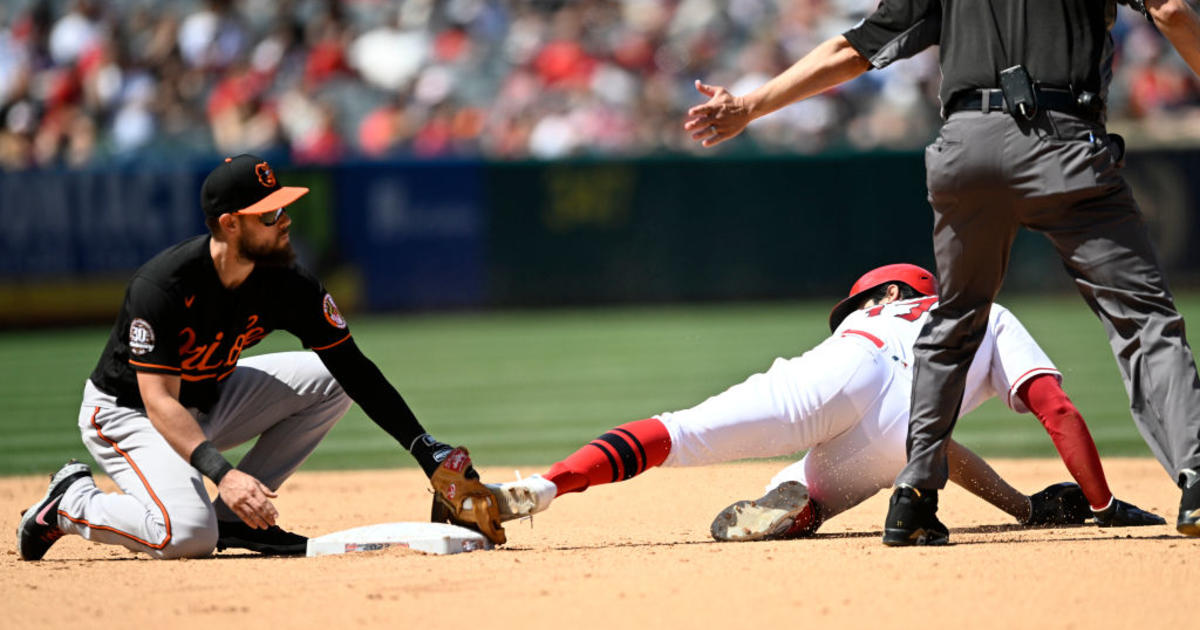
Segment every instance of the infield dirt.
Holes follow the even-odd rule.
[[[799,541],[722,544],[708,538],[710,519],[732,500],[756,497],[781,462],[746,463],[704,468],[655,470],[633,480],[562,497],[531,521],[508,523],[509,544],[495,551],[436,557],[396,550],[317,558],[265,558],[228,551],[203,560],[159,561],[73,537],[63,538],[40,563],[18,562],[13,535],[21,511],[45,492],[47,477],[0,478],[0,524],[10,537],[3,556],[2,628],[146,628],[450,628],[787,628],[791,627],[886,628],[1087,628],[1188,627],[1195,622],[1195,585],[1200,579],[1200,540],[1183,539],[1173,531],[1179,494],[1156,461],[1112,458],[1104,463],[1116,495],[1168,518],[1168,526],[1104,530],[1094,526],[1047,529],[1019,529],[1010,518],[954,486],[943,493],[940,515],[952,530],[950,547],[887,549],[879,543],[887,492],[825,524],[817,538]],[[426,481],[416,469],[388,471],[300,472],[281,489],[278,504],[282,526],[311,536],[372,523],[424,520],[430,507]],[[1017,487],[1030,492],[1067,477],[1058,460],[994,460],[995,467]],[[510,468],[480,468],[487,481],[512,479]]]

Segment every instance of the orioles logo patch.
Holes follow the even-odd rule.
[[[155,346],[155,335],[151,325],[145,320],[140,318],[136,318],[131,321],[129,336],[129,349],[132,354],[140,356],[152,351]]]
[[[347,325],[346,321],[340,312],[331,295],[327,293],[324,297],[323,302],[323,310],[326,320],[333,326],[340,329],[345,329]]]
[[[274,174],[268,163],[264,161],[255,165],[255,173],[260,183],[265,187],[271,188],[276,186],[277,182]]]

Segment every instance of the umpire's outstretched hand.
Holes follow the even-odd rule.
[[[695,86],[698,91],[709,98],[708,102],[689,108],[683,129],[693,132],[691,138],[701,143],[705,147],[710,147],[736,136],[751,122],[752,117],[742,98],[734,96],[723,87],[706,85],[696,79]]]
[[[222,500],[249,526],[260,529],[265,529],[275,524],[278,513],[270,499],[279,496],[252,476],[234,468],[222,478],[218,489]]]

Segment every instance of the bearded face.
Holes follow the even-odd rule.
[[[284,267],[292,265],[295,261],[295,254],[285,229],[275,229],[270,231],[270,237],[256,236],[252,234],[252,230],[240,230],[237,243],[238,249],[242,257],[258,265]]]

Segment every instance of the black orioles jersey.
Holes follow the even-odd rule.
[[[232,374],[242,353],[276,329],[286,330],[298,337],[305,347],[318,350],[334,347],[350,338],[348,327],[331,297],[317,278],[297,265],[278,267],[258,265],[240,286],[231,290],[222,286],[209,251],[210,236],[204,235],[188,239],[158,254],[139,269],[129,283],[119,315],[91,379],[100,390],[117,397],[118,405],[136,408],[144,407],[136,380],[136,371],[179,375],[181,379],[180,403],[207,412],[217,400],[219,383]]]

